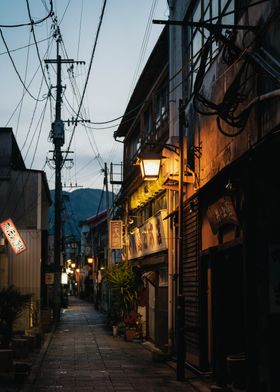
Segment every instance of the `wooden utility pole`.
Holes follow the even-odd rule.
[[[57,58],[45,60],[46,64],[54,63],[57,64],[57,74],[56,97],[55,116],[55,120],[52,124],[52,130],[51,134],[54,145],[54,154],[53,158],[55,163],[55,216],[54,223],[55,227],[54,240],[54,263],[55,267],[54,282],[54,304],[53,313],[54,321],[56,322],[60,321],[61,298],[61,225],[62,194],[61,175],[61,171],[63,164],[63,160],[61,148],[64,144],[65,140],[64,124],[61,118],[62,91],[61,76],[61,63],[73,63],[75,60],[62,60],[59,54],[59,46],[61,41],[61,37],[59,27],[57,27],[57,41],[56,39],[57,47]]]
[[[109,239],[110,231],[110,204],[109,199],[108,180],[108,173],[107,164],[105,161],[104,166],[104,182],[106,195],[106,199],[107,219],[107,223],[108,237],[108,241],[107,260],[107,266],[110,267],[111,267],[112,261],[112,256],[110,246],[110,237]]]

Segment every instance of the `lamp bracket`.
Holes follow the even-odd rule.
[[[199,158],[197,159],[201,158],[202,152],[202,147],[200,146],[192,146],[191,150],[192,150],[196,158]]]
[[[168,143],[164,144],[155,142],[148,142],[144,143],[144,146],[159,146],[163,148],[165,148],[175,153],[179,156],[180,154],[180,150],[179,146],[177,146],[173,144]]]

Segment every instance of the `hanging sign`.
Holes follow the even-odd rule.
[[[130,232],[129,236],[128,255],[128,259],[132,259],[148,255],[154,253],[162,251],[167,249],[167,244],[166,240],[167,234],[167,221],[163,219],[166,217],[167,213],[166,209],[163,209],[155,215],[151,217],[147,220],[139,227],[135,228]]]
[[[17,255],[27,250],[27,248],[23,240],[17,230],[12,220],[8,219],[0,223],[0,226],[3,232],[10,244],[15,255],[16,254]]]
[[[225,225],[234,225],[238,226],[239,224],[238,218],[232,201],[230,197],[226,196],[221,198],[216,202],[208,207],[207,214],[208,219],[213,233],[217,234],[218,230]]]
[[[110,239],[109,243],[110,249],[122,249],[123,245],[122,243],[122,239],[123,233],[122,235],[123,227],[122,228],[123,223],[122,220],[111,220],[110,223],[109,237]]]

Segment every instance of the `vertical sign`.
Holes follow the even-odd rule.
[[[109,240],[110,248],[111,249],[122,249],[123,245],[122,243],[122,239],[123,233],[122,234],[123,228],[123,222],[120,220],[110,220]]]
[[[0,223],[0,226],[2,230],[10,244],[15,255],[16,254],[17,255],[27,250],[27,248],[23,240],[17,230],[12,220],[8,219]]]

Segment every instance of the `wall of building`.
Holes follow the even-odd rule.
[[[8,285],[12,284],[24,294],[31,293],[32,295],[32,311],[26,311],[18,322],[15,328],[21,330],[28,329],[34,323],[39,322],[40,308],[41,271],[41,259],[42,245],[41,247],[42,236],[41,231],[35,230],[20,230],[20,233],[27,247],[26,251],[18,255],[14,255],[9,246],[7,247],[8,255]]]

